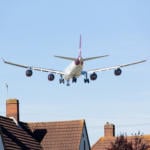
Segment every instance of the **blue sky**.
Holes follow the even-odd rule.
[[[6,0],[0,2],[0,56],[8,60],[18,63],[55,69],[62,70],[68,65],[68,61],[61,60],[53,57],[55,55],[62,55],[75,57],[78,55],[79,35],[82,34],[83,42],[83,56],[85,57],[109,54],[109,57],[97,60],[90,61],[85,63],[85,69],[91,69],[99,67],[106,67],[118,64],[126,63],[143,59],[149,59],[150,55],[150,1],[130,0],[123,1],[117,0],[77,0],[73,1],[65,0],[60,1],[44,0],[28,0],[24,1],[14,0],[15,1]],[[116,124],[116,135],[125,132],[129,134],[140,131],[146,134],[150,134],[150,108],[150,72],[149,68],[150,64],[148,60],[148,62],[127,68],[123,68],[123,74],[118,77],[114,76],[113,71],[109,71],[98,73],[98,78],[96,82],[92,82],[88,85],[83,83],[83,78],[81,77],[76,84],[67,87],[58,83],[59,77],[58,75],[53,83],[47,80],[47,73],[34,72],[32,78],[26,78],[24,69],[10,66],[0,63],[1,72],[0,85],[0,106],[1,104],[0,114],[5,116],[5,100],[8,98],[16,98],[20,100],[20,117],[22,121],[55,121],[64,120],[85,119],[86,121],[91,145],[98,140],[99,137],[103,136],[103,126],[107,121]],[[5,83],[9,86],[7,95]]]

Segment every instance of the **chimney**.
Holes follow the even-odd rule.
[[[115,135],[115,125],[114,124],[110,124],[108,121],[104,126],[104,136],[107,137],[114,137]]]
[[[18,123],[19,119],[19,100],[15,99],[8,99],[6,102],[6,117],[11,117],[15,118],[15,119]]]

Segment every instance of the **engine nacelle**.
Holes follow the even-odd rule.
[[[118,69],[115,69],[114,74],[117,76],[121,75],[122,71],[120,68],[116,68]]]
[[[96,73],[92,73],[90,76],[91,81],[92,80],[96,80],[97,78],[97,74]]]
[[[55,77],[54,74],[49,74],[48,76],[48,80],[51,81],[53,81]]]
[[[30,69],[26,70],[26,75],[27,77],[31,77],[33,73],[34,72]]]

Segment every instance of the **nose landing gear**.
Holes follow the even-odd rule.
[[[70,86],[69,80],[67,80],[67,84],[65,85]]]
[[[89,83],[88,75],[86,71],[82,71],[82,75],[84,75],[85,76],[84,83]]]
[[[77,78],[75,77],[72,78],[72,83],[76,83],[77,82]]]

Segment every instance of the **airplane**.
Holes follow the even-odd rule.
[[[78,57],[74,58],[75,57],[58,56],[54,56],[58,58],[72,61],[66,68],[64,71],[49,69],[39,67],[35,67],[26,65],[18,64],[13,62],[7,61],[6,60],[2,58],[3,62],[7,64],[15,66],[24,68],[26,69],[26,73],[25,73],[27,77],[31,77],[33,74],[33,70],[38,71],[44,72],[48,72],[48,79],[49,81],[53,81],[55,78],[55,74],[61,75],[60,76],[59,82],[60,84],[62,83],[64,84],[66,80],[66,85],[69,86],[70,84],[70,80],[72,80],[72,83],[76,83],[77,82],[77,78],[81,76],[82,74],[85,78],[84,79],[84,83],[89,83],[91,79],[91,81],[93,81],[97,79],[97,73],[102,71],[113,70],[114,70],[114,74],[117,76],[121,75],[122,71],[122,68],[125,67],[138,64],[141,63],[146,62],[146,60],[142,60],[133,62],[131,63],[119,65],[104,68],[100,68],[88,70],[87,71],[83,69],[84,63],[86,61],[92,60],[109,56],[110,55],[105,55],[93,57],[83,58],[82,55],[82,38],[80,34],[79,47],[79,52]]]

